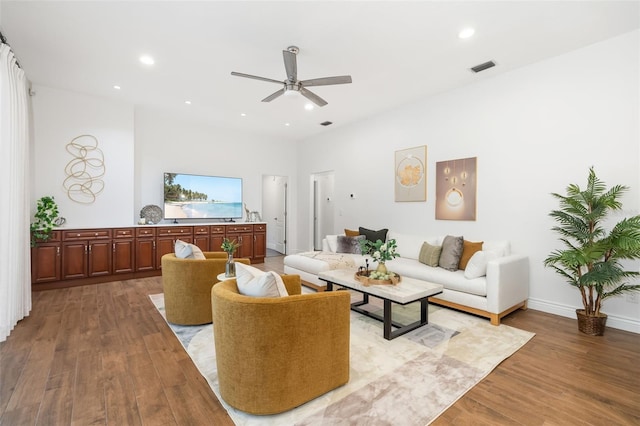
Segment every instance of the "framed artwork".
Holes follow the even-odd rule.
[[[426,145],[401,150],[395,152],[395,167],[394,171],[395,175],[395,202],[402,202],[426,201],[426,163],[427,149]]]
[[[477,176],[477,157],[468,158],[437,162],[436,167],[436,219],[445,220],[476,220]]]

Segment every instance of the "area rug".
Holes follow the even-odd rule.
[[[226,404],[219,394],[212,324],[199,326],[180,326],[168,323],[236,425],[350,425],[354,424],[412,426],[429,424],[487,375],[499,364],[518,350],[532,338],[535,334],[504,325],[492,326],[488,320],[452,310],[429,305],[429,324],[390,341],[383,339],[381,322],[351,311],[350,379],[347,384],[292,410],[278,415],[256,416],[239,411]],[[417,303],[395,310],[394,321],[411,322],[420,317]],[[164,302],[163,293],[148,296],[164,317]]]

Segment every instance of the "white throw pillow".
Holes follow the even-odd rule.
[[[188,243],[185,242],[180,240],[176,240],[174,247],[175,255],[178,258],[184,259],[189,257],[193,255],[192,249],[191,248]]]
[[[289,296],[281,276],[273,271],[265,272],[251,266],[241,263],[236,263],[236,280],[239,292],[244,295],[255,297],[282,297]]]
[[[498,256],[496,252],[490,251],[478,251],[472,255],[468,262],[466,267],[464,273],[465,278],[470,279],[478,278],[486,275],[487,267],[488,262],[497,258]]]
[[[177,258],[186,259],[197,259],[201,260],[206,259],[201,249],[197,246],[193,244],[187,243],[181,240],[176,240],[174,248],[175,254]]]

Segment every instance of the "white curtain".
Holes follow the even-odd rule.
[[[5,341],[17,322],[29,314],[31,305],[30,254],[29,231],[30,215],[29,202],[29,128],[29,105],[28,82],[24,72],[17,64],[15,58],[8,45],[0,43],[0,269],[0,342]]]

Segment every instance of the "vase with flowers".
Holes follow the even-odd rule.
[[[235,277],[235,265],[233,257],[233,253],[241,245],[235,241],[237,240],[229,240],[228,238],[224,238],[221,247],[222,250],[227,253],[228,257],[227,261],[225,265],[225,277]]]
[[[379,239],[375,242],[367,240],[363,240],[360,242],[361,250],[363,255],[369,255],[372,259],[378,263],[376,271],[381,274],[388,274],[385,262],[393,259],[401,255],[397,251],[396,239],[391,239],[385,242]]]

